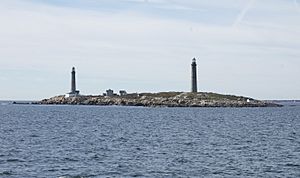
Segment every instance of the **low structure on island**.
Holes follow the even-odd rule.
[[[110,96],[108,97],[113,96],[115,95],[113,90],[111,89],[106,90],[106,93],[103,94],[103,96]]]
[[[131,106],[159,107],[277,107],[282,105],[275,104],[270,102],[261,101],[246,97],[230,95],[224,95],[215,93],[203,92],[198,92],[197,83],[197,67],[196,60],[195,57],[192,61],[191,70],[191,92],[170,92],[148,93],[128,93],[124,90],[120,90],[120,95],[114,93],[113,89],[108,89],[103,95],[95,96],[86,96],[80,95],[78,90],[76,90],[76,84],[75,67],[72,68],[71,79],[71,91],[66,95],[58,96],[42,100],[33,104],[49,104],[86,105],[108,105]]]
[[[119,92],[120,96],[126,96],[127,94],[128,93],[124,90],[120,90]]]

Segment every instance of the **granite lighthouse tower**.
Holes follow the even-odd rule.
[[[75,67],[72,68],[71,77],[71,93],[76,93],[76,76]]]
[[[66,96],[69,97],[75,97],[79,95],[79,91],[77,90],[76,89],[76,76],[75,67],[72,68],[71,77],[71,91],[69,93],[68,92]]]
[[[197,59],[193,58],[191,66],[192,70],[191,71],[191,92],[195,93],[198,92],[197,85],[197,67],[196,60]]]

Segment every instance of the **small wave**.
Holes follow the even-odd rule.
[[[46,171],[51,172],[55,172],[60,170],[57,169],[49,169]]]
[[[76,169],[73,168],[62,168],[61,171],[72,171]]]
[[[131,177],[144,177],[144,174],[140,173],[134,173],[129,176]]]
[[[57,178],[86,178],[84,176],[78,175],[73,175],[75,176],[69,175],[64,175],[66,176],[61,176]]]
[[[2,171],[4,172],[0,172],[0,176],[3,175],[12,175],[13,174],[12,171]]]
[[[298,164],[287,163],[285,166],[290,167],[300,167],[300,165]]]
[[[35,134],[30,134],[32,135],[29,135],[29,137],[36,138],[40,136]]]
[[[188,163],[191,161],[183,157],[179,157],[179,158],[174,159],[174,163],[175,162],[182,164]]]
[[[194,142],[184,142],[183,144],[187,146],[191,146],[195,144]]]
[[[5,161],[9,162],[26,162],[24,160],[16,159],[9,159]]]
[[[79,160],[72,158],[67,158],[69,157],[63,159],[66,161],[71,162],[78,162]]]

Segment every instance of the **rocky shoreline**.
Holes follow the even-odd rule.
[[[155,107],[280,107],[281,105],[269,102],[261,101],[246,97],[229,95],[225,95],[214,93],[210,93],[200,92],[196,93],[174,92],[163,92],[159,93],[139,93],[129,94],[125,96],[81,96],[73,97],[57,96],[37,102],[32,104],[53,105],[94,105],[107,106],[111,105],[124,106],[132,106]]]

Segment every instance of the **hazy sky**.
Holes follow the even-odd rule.
[[[73,66],[77,68],[77,85],[82,94],[99,94],[110,88],[117,90],[124,89],[129,92],[184,91],[190,91],[190,65],[193,57],[197,57],[198,67],[198,86],[201,91],[207,91],[248,96],[260,99],[300,99],[300,8],[296,0],[0,0],[0,100],[11,99],[40,99],[67,93],[70,89],[70,73]]]

